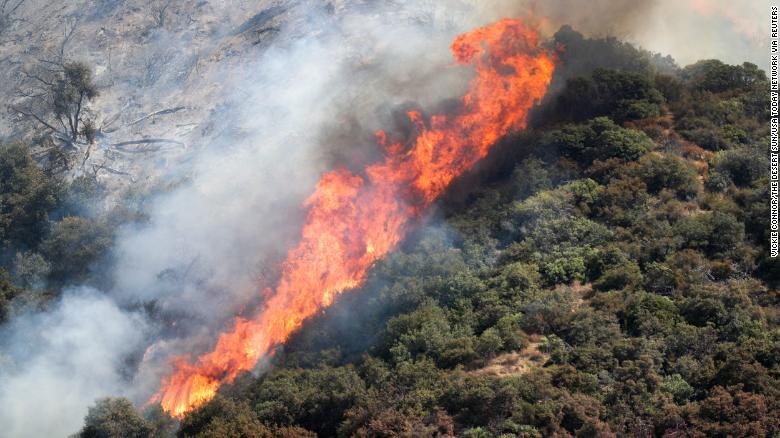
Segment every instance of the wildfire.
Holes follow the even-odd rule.
[[[220,335],[214,349],[192,363],[181,357],[174,360],[174,374],[163,379],[161,388],[151,401],[159,401],[165,411],[177,417],[212,398],[222,383],[231,383],[240,372],[251,370],[260,359],[282,343],[309,318],[319,310],[330,305],[338,294],[361,285],[374,262],[388,253],[399,243],[413,220],[443,192],[453,180],[485,156],[497,139],[514,129],[525,128],[528,110],[546,94],[554,68],[554,55],[540,48],[537,31],[519,20],[506,19],[458,36],[450,47],[458,64],[472,64],[477,71],[458,110],[451,115],[433,115],[427,123],[418,111],[407,114],[416,127],[416,138],[408,144],[386,144],[386,136],[381,132],[376,135],[387,150],[385,160],[366,167],[364,177],[342,169],[325,174],[304,204],[308,211],[300,242],[288,252],[278,285],[253,319],[237,317],[231,330]]]

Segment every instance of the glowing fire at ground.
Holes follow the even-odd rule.
[[[161,402],[163,410],[179,418],[189,410],[211,399],[223,382],[232,382],[240,372],[251,370],[262,357],[270,353],[319,310],[330,305],[338,294],[361,284],[373,263],[393,249],[403,237],[411,222],[443,192],[452,181],[486,155],[492,145],[511,130],[525,127],[528,110],[546,93],[554,68],[554,56],[539,47],[537,31],[518,20],[507,19],[459,36],[452,43],[451,50],[458,64],[474,64],[476,73],[458,111],[451,115],[434,115],[428,124],[417,111],[407,114],[416,126],[416,139],[411,143],[386,145],[387,155],[384,161],[366,167],[364,176],[355,175],[346,170],[336,170],[323,176],[314,193],[304,203],[308,211],[300,243],[290,250],[283,265],[279,284],[253,319],[237,317],[231,330],[220,335],[213,351],[204,354],[193,364],[180,357],[174,361],[174,373],[163,380],[161,389],[151,400]]]

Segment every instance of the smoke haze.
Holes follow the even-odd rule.
[[[86,412],[86,405],[107,394],[128,395],[127,381],[121,374],[122,360],[143,345],[146,326],[142,316],[121,310],[114,302],[95,289],[79,288],[65,292],[62,299],[50,312],[17,317],[1,330],[0,338],[14,342],[4,348],[2,359],[6,359],[0,369],[0,420],[3,424],[3,435],[11,437],[62,436],[78,429]],[[9,364],[5,355],[13,357],[13,361]]]

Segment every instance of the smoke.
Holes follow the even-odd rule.
[[[459,91],[457,74],[446,74],[449,34],[442,38],[401,22],[389,23],[370,17],[347,17],[337,21],[331,16],[308,12],[302,18],[315,36],[295,36],[296,29],[285,29],[273,46],[258,54],[260,60],[214,72],[214,79],[226,77],[224,109],[208,122],[220,127],[207,145],[193,160],[190,180],[177,189],[154,200],[148,210],[150,221],[145,226],[121,230],[117,250],[116,289],[111,293],[122,302],[156,299],[163,310],[187,315],[199,324],[220,323],[259,292],[262,284],[273,283],[263,276],[269,260],[280,257],[297,237],[303,214],[301,203],[311,192],[321,173],[331,169],[336,161],[345,166],[369,159],[371,154],[357,158],[348,152],[374,149],[372,132],[393,119],[393,108],[411,100],[424,107]],[[327,26],[338,26],[324,33]],[[443,74],[433,75],[435,68]]]
[[[153,344],[143,363],[136,384],[154,390],[171,354],[196,353],[210,347],[216,333],[225,327],[236,313],[254,308],[264,286],[273,286],[276,265],[297,241],[303,217],[302,202],[310,194],[321,174],[337,165],[355,166],[377,157],[373,132],[383,127],[393,132],[398,108],[410,105],[431,111],[445,99],[463,94],[468,78],[461,70],[451,68],[450,42],[453,36],[476,24],[467,20],[466,5],[462,14],[436,18],[440,8],[390,8],[379,15],[376,7],[330,12],[317,8],[288,11],[288,23],[275,38],[274,43],[258,55],[259,60],[214,73],[215,77],[230,77],[225,111],[210,123],[223,124],[219,137],[196,157],[191,182],[155,200],[149,211],[151,222],[140,229],[124,229],[117,250],[116,288],[111,293],[121,302],[154,299],[162,313],[183,316],[176,320],[175,333]],[[304,23],[308,33],[301,35],[301,27]]]
[[[150,67],[146,77],[117,68],[117,64],[133,67],[127,52],[100,71],[97,77],[108,88],[101,99],[109,102],[122,90],[145,96],[95,109],[109,113],[124,106],[149,108],[123,117],[130,121],[149,110],[184,104],[192,128],[184,133],[176,126],[182,120],[161,118],[145,127],[138,123],[120,133],[142,136],[150,129],[187,146],[175,157],[160,165],[153,161],[132,160],[150,168],[137,175],[157,173],[157,179],[176,178],[177,186],[147,202],[148,223],[120,228],[114,253],[113,286],[109,291],[69,292],[51,313],[18,316],[7,335],[15,344],[5,350],[16,373],[9,371],[0,398],[11,436],[54,436],[75,432],[94,399],[108,395],[126,396],[140,403],[156,389],[172,355],[202,352],[234,315],[252,307],[261,299],[263,285],[273,285],[277,263],[297,239],[304,212],[300,207],[322,173],[337,164],[355,166],[374,159],[378,153],[372,133],[381,127],[400,136],[406,127],[398,109],[411,106],[432,113],[447,99],[461,95],[470,77],[454,67],[448,46],[455,35],[481,24],[483,13],[467,2],[402,4],[393,3],[334,2],[332,8],[324,8],[321,2],[279,3],[274,16],[243,16],[234,23],[247,23],[243,32],[213,31],[214,41],[200,43],[207,55],[194,62],[188,38],[178,39],[158,29],[143,64]],[[134,310],[148,304],[163,318],[143,323]],[[95,160],[119,153],[103,143],[90,159]],[[41,337],[25,337],[24,332],[36,326],[44,327]],[[188,75],[176,73],[194,63],[201,66]],[[57,333],[67,335],[59,345],[49,339]],[[148,107],[155,99],[165,104]],[[138,366],[132,358],[143,356]]]
[[[116,126],[155,110],[183,106],[187,109],[170,118],[155,118],[115,131],[110,142],[152,135],[169,138],[184,144],[153,160],[125,155],[110,163],[136,175],[136,180],[176,178],[178,185],[147,203],[148,223],[118,229],[112,290],[73,289],[48,313],[18,316],[2,335],[9,340],[0,372],[0,416],[9,436],[59,436],[78,430],[89,405],[99,396],[125,395],[140,403],[157,388],[171,355],[203,352],[234,315],[252,307],[262,296],[262,288],[274,284],[276,264],[296,240],[304,214],[300,207],[321,174],[338,164],[355,168],[378,155],[372,133],[381,128],[401,136],[408,127],[398,109],[413,107],[431,113],[464,90],[469,76],[453,66],[448,46],[455,35],[506,16],[523,16],[531,9],[551,33],[566,22],[589,35],[626,37],[650,49],[672,54],[684,63],[717,56],[732,62],[753,60],[748,37],[723,12],[701,13],[685,2],[636,0],[583,2],[571,0],[539,1],[506,0],[395,1],[263,2],[252,10],[242,2],[202,2],[201,20],[191,25],[184,5],[172,10],[169,19],[185,31],[149,30],[152,47],[138,45],[123,25],[101,30],[104,43],[87,43],[88,31],[76,35],[69,51],[78,54],[80,46],[97,67],[97,78],[106,88],[96,110],[106,115],[120,114]],[[163,321],[150,322],[131,310],[141,303],[153,303]],[[99,13],[132,19],[125,6],[106,1]],[[122,154],[104,144],[89,158],[97,163]],[[135,370],[130,359],[145,352]],[[678,42],[687,41],[695,54]]]
[[[758,0],[746,2],[739,2],[727,0],[656,0],[657,4],[651,12],[647,14],[629,35],[629,39],[646,48],[658,52],[671,54],[683,66],[701,59],[718,59],[731,64],[739,64],[749,61],[765,69],[769,68],[768,23],[770,4],[769,0]]]
[[[129,381],[120,371],[127,367],[120,360],[142,346],[146,323],[139,315],[121,310],[115,303],[94,289],[80,288],[67,291],[50,312],[17,317],[8,325],[3,327],[0,338],[5,340],[0,371],[0,419],[3,425],[3,436],[14,437],[47,436],[63,436],[80,428],[86,413],[85,407],[93,403],[96,398],[109,394],[126,395]]]
[[[592,37],[614,36],[635,44],[653,52],[670,55],[681,65],[687,65],[702,59],[716,58],[728,63],[737,64],[747,61],[752,62],[766,69],[769,63],[768,54],[768,22],[769,0],[738,2],[730,0],[596,0],[585,3],[575,0],[527,0],[514,3],[517,10],[531,9],[546,22],[547,33],[556,31],[562,24],[569,24],[576,30]]]

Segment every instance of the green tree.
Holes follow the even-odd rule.
[[[682,77],[691,87],[716,93],[737,89],[747,89],[758,83],[766,81],[766,74],[754,64],[746,62],[739,66],[734,66],[726,64],[718,60],[703,60],[685,67],[682,71]]]
[[[291,369],[275,371],[264,376],[249,388],[249,399],[258,419],[264,423],[282,426],[300,426],[325,436],[333,436],[349,410],[354,406],[365,401],[366,393],[365,383],[352,366],[334,368],[324,367],[320,369]]]
[[[180,438],[220,438],[225,437],[248,438],[271,438],[275,436],[270,429],[260,422],[257,416],[249,407],[246,402],[237,402],[219,395],[210,401],[186,415],[176,435]]]
[[[765,171],[769,165],[766,155],[753,148],[742,148],[733,150],[719,152],[714,159],[714,170],[713,175],[722,175],[729,181],[740,187],[747,187],[764,175]]]
[[[5,245],[18,245],[28,248],[34,248],[45,236],[49,222],[49,212],[57,205],[59,193],[56,183],[44,174],[30,155],[28,148],[20,144],[0,145],[0,241]]]
[[[552,185],[549,175],[544,162],[538,159],[532,157],[524,160],[515,168],[512,174],[513,192],[516,199],[524,199],[540,191],[550,189]]]
[[[683,218],[676,226],[677,232],[682,238],[685,246],[694,249],[698,249],[712,255],[722,255],[728,253],[739,245],[744,238],[744,224],[738,221],[736,217],[732,214],[715,211],[696,216]]]
[[[563,154],[583,164],[587,165],[596,160],[606,160],[613,158],[631,161],[637,159],[651,150],[653,144],[651,139],[641,131],[622,128],[606,117],[598,117],[580,125],[568,125],[552,133],[547,141],[554,147],[561,150]]]
[[[556,111],[559,120],[576,121],[582,121],[600,116],[607,116],[621,122],[626,120],[639,119],[657,116],[660,114],[660,106],[665,100],[663,95],[653,87],[652,81],[645,75],[637,73],[602,69],[596,69],[590,77],[579,77],[568,80],[556,103]]]
[[[12,301],[21,291],[11,283],[11,277],[7,271],[0,267],[0,323],[5,322],[8,318],[10,311],[10,305]]]
[[[85,425],[77,435],[80,438],[147,438],[152,436],[153,430],[151,426],[135,409],[129,400],[122,398],[104,398],[97,401],[95,405],[89,408],[85,421]]]
[[[103,225],[87,219],[78,217],[67,217],[53,225],[51,232],[45,241],[41,243],[41,252],[51,264],[49,277],[52,281],[60,283],[71,283],[86,280],[93,264],[103,257],[112,244],[111,232]]]
[[[682,160],[672,155],[661,155],[649,154],[640,159],[637,167],[636,174],[645,184],[649,193],[655,195],[659,194],[663,190],[670,190],[674,192],[679,199],[692,199],[698,194],[698,187],[697,176],[694,170]]]

